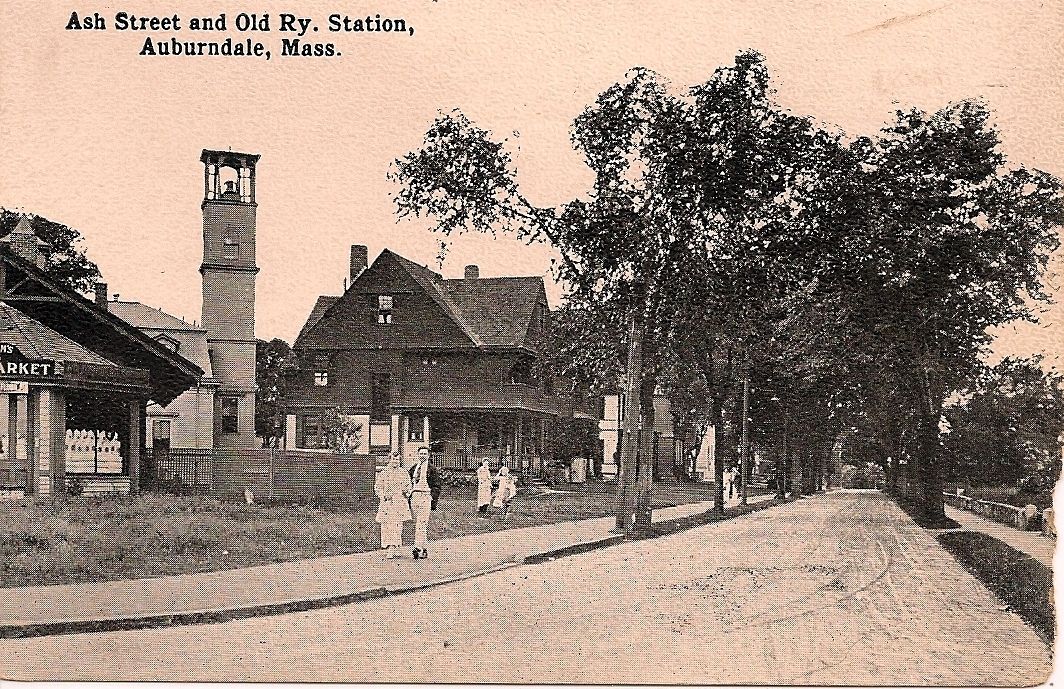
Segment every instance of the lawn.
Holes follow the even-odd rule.
[[[265,505],[224,502],[204,496],[182,497],[160,494],[90,498],[34,498],[0,503],[0,587],[39,585],[146,577],[214,571],[274,562],[368,551],[379,547],[374,501],[355,507]],[[595,482],[547,493],[520,493],[513,501],[508,519],[477,517],[473,486],[446,486],[433,520],[430,537],[438,539],[494,530],[605,516],[612,513],[615,484]],[[686,484],[667,482],[655,485],[653,507],[712,499],[712,484]],[[406,542],[411,542],[412,524],[408,523]]]

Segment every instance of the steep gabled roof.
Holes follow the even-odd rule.
[[[177,317],[157,309],[135,301],[107,301],[107,307],[108,311],[134,326],[141,329],[164,330],[204,330]]]
[[[456,279],[443,280],[439,286],[448,302],[452,303],[460,316],[474,334],[478,343],[484,346],[512,346],[519,347],[527,345],[529,326],[537,304],[546,302],[542,277],[503,277],[498,278]]]
[[[337,296],[321,295],[313,307],[311,312],[296,339],[296,343],[299,343],[312,328],[317,324],[328,309],[341,298]]]
[[[539,304],[547,305],[542,277],[512,277],[469,279],[446,279],[427,268],[385,249],[369,269],[360,276],[343,297],[320,296],[296,341],[296,346],[343,346],[340,330],[344,325],[343,302],[361,298],[368,281],[379,280],[385,266],[395,266],[419,288],[468,339],[467,346],[492,347],[527,347],[531,321]],[[427,333],[421,346],[433,346],[435,342]],[[380,289],[371,282],[368,290]]]
[[[427,268],[386,249],[381,254],[389,253],[423,288],[427,293],[452,319],[473,342],[479,345],[483,344],[478,339],[474,330],[466,323],[462,313],[454,304],[449,302],[441,288],[441,283],[445,282],[440,274],[431,271]]]
[[[49,359],[70,362],[74,361],[84,363],[115,367],[114,363],[99,355],[26,315],[10,305],[0,302],[0,338],[4,343],[14,345],[26,358]]]
[[[119,366],[146,369],[149,374],[153,400],[166,405],[179,394],[193,385],[204,373],[199,367],[151,338],[138,329],[65,286],[57,282],[41,269],[20,256],[8,245],[0,243],[0,261],[5,267],[3,274],[6,291],[2,300],[34,320],[55,331],[62,330],[64,336],[90,351],[103,352]]]

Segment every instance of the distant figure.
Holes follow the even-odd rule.
[[[477,499],[478,511],[482,516],[486,514],[491,501],[492,493],[492,478],[488,459],[483,459],[480,466],[477,471]]]
[[[398,557],[402,543],[403,525],[412,517],[407,497],[411,488],[410,477],[401,466],[399,453],[393,453],[389,459],[388,465],[377,475],[374,490],[380,502],[376,518],[381,530],[381,547],[387,550],[385,558],[392,559]]]
[[[510,473],[508,467],[502,466],[497,476],[497,486],[493,502],[493,506],[497,509],[503,509],[503,519],[508,518],[509,504],[516,491],[515,479]]]
[[[431,512],[436,506],[441,490],[438,472],[429,462],[429,449],[421,446],[418,450],[418,461],[410,468],[410,507],[415,523],[414,544],[413,555],[414,559],[427,558],[428,527],[431,516]]]

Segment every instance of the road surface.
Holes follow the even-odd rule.
[[[1049,649],[1021,619],[1012,613],[887,499],[877,493],[839,491],[654,540],[634,542],[538,565],[521,566],[463,582],[354,605],[211,625],[2,641],[0,651],[4,677],[23,679],[98,679],[638,683],[903,684],[1030,685],[1046,681],[1052,666]]]

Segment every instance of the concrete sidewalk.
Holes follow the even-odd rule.
[[[994,521],[968,511],[946,506],[945,510],[947,516],[961,524],[963,530],[979,532],[991,536],[1024,553],[1039,561],[1052,569],[1056,543],[1055,539],[1044,536],[1039,532],[1029,531],[1022,531]]]
[[[306,609],[344,603],[455,581],[519,564],[526,559],[569,548],[594,547],[622,539],[613,532],[614,517],[602,518],[504,530],[431,542],[428,560],[386,560],[380,551],[280,563],[208,573],[142,579],[0,589],[0,637],[16,637],[182,623],[205,622]],[[652,519],[657,522],[703,514],[713,506],[710,500],[655,510]],[[767,502],[775,496],[752,496],[750,503]]]

